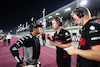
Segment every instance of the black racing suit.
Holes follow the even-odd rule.
[[[28,64],[31,65],[36,65],[38,62],[39,57],[40,53],[40,44],[39,39],[36,37],[37,36],[31,33],[28,34],[24,36],[13,45],[12,45],[10,49],[12,54],[17,61],[18,63],[22,64],[23,62],[24,61]],[[18,49],[18,48],[22,47],[23,47],[23,53],[24,57],[23,55],[24,59],[24,60],[22,60],[19,54]]]

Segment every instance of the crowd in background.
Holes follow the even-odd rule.
[[[63,26],[61,27],[65,28],[66,27],[77,26],[76,22],[75,24],[73,18],[72,16],[71,18],[71,14],[68,18],[63,17],[62,20],[63,18]],[[94,10],[92,11],[91,12],[92,18],[97,18],[100,23],[100,10]],[[53,29],[52,24],[50,20],[48,21],[47,19],[46,24],[46,30],[48,30]],[[27,29],[23,30],[18,32],[17,34],[21,33],[25,33],[23,32],[28,33],[29,31],[28,27]]]
[[[0,41],[3,40],[3,46],[6,46],[6,41],[8,41],[8,46],[10,46],[10,43],[12,35],[9,33],[7,34],[0,34]]]
[[[63,22],[63,27],[66,27],[77,26],[77,24],[75,24],[73,18],[71,16],[70,18],[64,19]],[[91,10],[92,18],[98,18],[99,23],[100,21],[100,10],[93,10],[92,12]],[[52,29],[53,29],[51,22],[47,22],[47,30]]]

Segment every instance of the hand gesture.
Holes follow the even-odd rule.
[[[19,65],[23,67],[24,66],[28,66],[28,65],[24,60],[22,64]]]

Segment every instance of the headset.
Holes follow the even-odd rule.
[[[84,11],[80,9],[85,7],[79,7],[77,8],[76,9],[76,14],[79,18],[83,18],[84,16]],[[83,32],[81,31],[83,30],[79,30],[80,35],[82,35]]]
[[[62,26],[62,19],[59,17],[55,17],[52,19],[55,19],[59,24],[59,26]]]
[[[80,9],[83,7],[78,7],[80,8],[76,8],[76,14],[79,18],[83,18],[84,17],[84,13],[83,10]]]

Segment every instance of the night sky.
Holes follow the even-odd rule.
[[[0,3],[0,29],[4,29],[2,30],[7,33],[10,29],[12,29],[14,33],[15,31],[16,30],[18,25],[21,24],[25,24],[25,22],[29,22],[32,20],[30,20],[32,16],[33,16],[35,20],[37,20],[41,18],[42,16],[42,11],[44,7],[46,10],[46,15],[60,8],[73,1],[75,0],[2,0]]]

